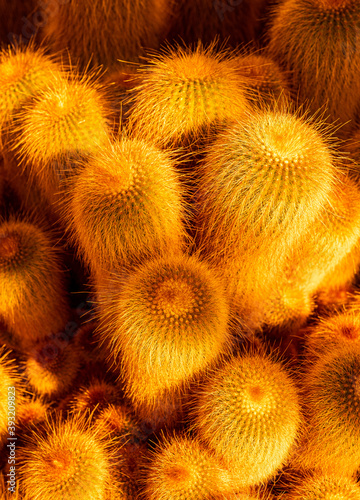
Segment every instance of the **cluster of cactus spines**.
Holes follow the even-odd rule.
[[[10,359],[9,352],[4,350],[3,346],[0,351],[0,448],[9,434],[8,432],[10,416],[12,422],[15,417],[22,400],[22,386],[19,375],[16,370],[16,366],[13,360]],[[11,408],[7,406],[10,402],[10,394],[11,396]]]
[[[244,486],[253,486],[263,483],[272,478],[288,459],[298,436],[301,419],[299,399],[295,383],[289,375],[281,362],[274,360],[263,354],[254,352],[233,358],[206,380],[205,384],[196,401],[193,412],[194,425],[201,439],[222,459],[228,464],[238,477],[238,484]]]
[[[325,475],[320,473],[310,474],[308,473],[304,478],[295,485],[293,485],[288,493],[281,497],[283,500],[330,500],[334,499],[341,500],[357,500],[360,496],[360,485],[352,479],[339,475]]]
[[[2,49],[0,53],[0,87],[1,91],[0,106],[0,134],[4,142],[4,134],[9,131],[9,126],[23,106],[30,99],[36,95],[50,84],[54,78],[59,78],[64,72],[61,65],[39,48],[35,49],[33,44],[26,46],[10,47]]]
[[[17,138],[14,148],[26,166],[30,173],[37,181],[50,202],[54,203],[55,196],[60,190],[65,188],[66,180],[76,172],[76,161],[93,153],[101,146],[105,145],[109,141],[110,126],[108,106],[106,101],[96,84],[86,77],[76,79],[74,75],[70,74],[65,77],[54,80],[26,106],[22,109],[17,128]]]
[[[133,101],[129,116],[129,127],[136,135],[163,146],[178,146],[186,144],[211,131],[214,126],[239,118],[249,111],[248,92],[243,78],[237,70],[236,58],[228,54],[215,51],[214,44],[205,49],[200,42],[195,49],[179,47],[157,55],[139,72],[141,83],[131,90]]]
[[[50,234],[34,223],[14,218],[0,223],[0,315],[19,346],[31,345],[33,341],[44,338],[61,330],[68,320],[70,314],[66,290],[64,283],[64,272],[61,267],[60,252],[54,249],[54,244]]]
[[[102,0],[70,0],[57,4],[57,12],[54,12],[53,5],[49,4],[46,8],[49,12],[48,19],[43,30],[45,38],[55,52],[62,51],[68,51],[72,61],[85,70],[90,65],[94,67],[102,66],[112,68],[119,66],[119,60],[126,68],[146,54],[146,50],[158,48],[160,41],[166,33],[172,9],[172,0],[111,0],[106,2]],[[87,23],[82,23],[85,18]]]
[[[120,399],[119,388],[112,384],[101,379],[94,378],[88,385],[80,388],[80,389],[74,397],[71,405],[72,411],[84,413],[84,412],[88,411],[93,415],[99,413],[110,405],[118,403]]]
[[[307,421],[306,431],[303,436],[296,454],[292,459],[292,465],[306,469],[313,469],[327,473],[335,473],[345,476],[353,476],[360,467],[360,457],[359,453],[360,441],[360,430],[357,422],[360,405],[360,348],[359,344],[339,346],[335,344],[333,348],[323,351],[319,357],[312,363],[308,360],[309,365],[305,376],[304,385]]]
[[[279,108],[283,104],[285,108],[291,100],[288,82],[285,75],[276,62],[266,55],[262,53],[254,53],[240,56],[237,60],[238,71],[252,91],[252,103],[259,102],[260,107],[274,104]]]
[[[49,414],[50,409],[50,405],[38,397],[34,396],[30,399],[28,398],[24,399],[18,409],[17,416],[17,425],[22,429],[30,429],[35,427],[39,427],[40,422],[45,422]]]
[[[201,500],[209,498],[217,498],[218,495],[230,492],[234,488],[231,475],[220,463],[214,455],[195,438],[179,435],[160,441],[146,467],[143,497],[147,500]]]
[[[269,53],[287,70],[291,72],[294,91],[299,93],[300,100],[306,103],[313,112],[317,112],[320,107],[332,122],[338,119],[341,123],[350,122],[341,130],[344,132],[353,126],[357,111],[360,92],[360,50],[357,41],[360,25],[360,10],[358,2],[354,0],[335,1],[331,0],[285,0],[275,9],[273,22],[269,34]]]
[[[256,325],[261,324],[264,301],[280,278],[285,257],[300,237],[317,217],[337,182],[337,170],[325,136],[305,118],[280,110],[275,111],[266,110],[257,113],[228,127],[211,145],[199,169],[198,210],[197,221],[198,231],[197,239],[203,255],[213,263],[224,267],[224,273],[229,276],[229,286],[241,315]]]
[[[182,190],[174,162],[168,153],[142,141],[124,138],[116,142],[108,144],[88,161],[69,194],[68,212],[71,219],[69,223],[83,258],[94,273],[106,269],[110,271],[119,266],[132,266],[140,263],[149,258],[171,252],[178,253],[184,245],[186,235],[183,220],[185,213]]]
[[[113,353],[120,358],[121,363],[117,368],[123,378],[125,390],[135,406],[145,408],[147,414],[158,409],[161,396],[174,403],[172,394],[229,350],[231,339],[228,327],[228,306],[221,282],[208,267],[194,256],[178,256],[153,260],[143,265],[126,280],[113,276],[108,286],[99,291],[99,300],[101,304],[101,320],[104,326],[101,336],[107,340]]]
[[[94,427],[99,428],[99,432],[106,437],[125,445],[125,443],[136,444],[146,439],[146,433],[141,427],[140,422],[133,413],[130,407],[124,404],[110,404],[105,408],[103,409],[94,422]]]
[[[48,498],[55,500],[104,500],[111,481],[112,455],[108,445],[100,439],[94,430],[87,428],[85,419],[80,417],[66,420],[48,421],[47,425],[41,434],[34,432],[30,437],[19,453],[19,460],[21,464],[21,470],[20,485],[25,497],[37,500]]]
[[[79,352],[71,342],[63,347],[59,347],[50,336],[49,338],[34,343],[32,350],[29,353],[25,362],[25,372],[29,383],[39,396],[54,397],[62,395],[69,390],[80,368],[80,359]]]

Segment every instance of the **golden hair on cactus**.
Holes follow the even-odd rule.
[[[66,180],[76,170],[75,160],[85,157],[107,143],[110,130],[109,111],[109,106],[104,96],[100,85],[88,77],[76,78],[76,75],[69,74],[67,78],[59,78],[35,97],[29,106],[25,107],[21,114],[17,128],[17,138],[14,148],[21,158],[31,175],[35,177],[49,200],[53,203],[55,194],[66,187]]]
[[[32,43],[25,46],[9,47],[0,51],[0,134],[3,135],[16,115],[27,102],[31,98],[43,90],[56,79],[60,78],[63,73],[62,67],[53,59],[44,53],[44,49],[35,49]]]
[[[73,399],[71,406],[73,412],[82,412],[89,411],[92,415],[97,414],[109,406],[118,402],[120,398],[119,390],[116,386],[101,379],[94,378],[87,386],[81,387]]]
[[[286,462],[295,443],[301,422],[300,407],[298,393],[295,383],[287,372],[282,363],[260,353],[248,353],[233,358],[208,377],[194,404],[193,414],[194,426],[203,442],[216,452],[217,456],[225,461],[237,477],[240,486],[253,486],[263,483],[272,478],[275,474]]]
[[[348,345],[340,346],[334,343],[334,347],[322,351],[321,356],[316,356],[314,363],[309,363],[304,379],[305,408],[307,419],[302,440],[292,460],[292,466],[296,468],[313,469],[327,473],[334,473],[343,476],[353,476],[360,467],[360,429],[358,423],[360,400],[360,345],[356,343]]]
[[[360,48],[357,42],[360,25],[360,7],[357,0],[287,0],[279,4],[274,13],[274,17],[269,35],[270,39],[269,52],[285,69],[291,71],[293,88],[299,91],[300,99],[310,105],[311,112],[315,112],[320,108],[326,109],[325,113],[331,122],[338,120],[343,123],[354,119],[357,112],[360,95],[360,81],[359,77],[360,55]],[[344,133],[353,125],[351,123],[339,131]]]
[[[36,397],[32,397],[31,399],[28,398],[23,401],[19,407],[17,413],[17,424],[21,430],[32,428],[36,426],[38,427],[40,423],[44,422],[47,418],[50,406],[49,404],[44,402],[41,398]]]
[[[159,145],[178,146],[209,132],[214,125],[241,117],[249,108],[244,80],[238,73],[235,56],[225,52],[216,52],[214,43],[206,49],[199,42],[195,49],[178,47],[157,55],[145,66],[139,69],[141,83],[130,91],[133,95],[133,102],[129,116],[129,127],[135,134]]]
[[[125,391],[132,401],[138,411],[143,411],[148,417],[157,410],[162,411],[160,402],[162,397],[173,404],[176,393],[195,376],[218,360],[221,356],[229,351],[231,339],[228,327],[228,306],[221,283],[211,270],[194,256],[189,257],[184,255],[153,260],[147,263],[123,279],[115,274],[99,291],[98,298],[100,303],[101,337],[107,340],[113,354],[120,359],[120,364],[116,368],[123,379]]]
[[[141,470],[142,464],[147,453],[147,446],[143,443],[139,443],[137,444],[126,444],[121,446],[116,452],[117,460],[119,465],[116,469],[115,474],[116,482],[110,490],[109,494],[106,500],[132,500],[142,498],[139,491],[142,480],[142,475],[143,471]]]
[[[135,444],[140,441],[145,441],[146,436],[141,427],[140,423],[127,405],[123,404],[110,404],[101,411],[100,415],[97,416],[94,426],[99,429],[99,432],[108,438],[113,439],[121,444],[129,443],[131,444]]]
[[[67,294],[64,284],[64,272],[61,267],[60,254],[54,247],[51,234],[31,222],[19,219],[11,219],[0,223],[0,315],[16,339],[21,348],[31,345],[34,341],[56,333],[63,328],[67,321],[70,313]]]
[[[45,4],[45,12],[49,15],[44,28],[44,35],[51,48],[56,51],[67,50],[73,62],[77,63],[83,69],[87,69],[90,65],[94,67],[102,66],[112,68],[119,65],[119,59],[126,68],[132,63],[137,62],[145,55],[146,49],[157,49],[166,32],[172,10],[172,0],[68,0],[64,2],[58,2],[55,9],[52,3]]]
[[[261,53],[254,53],[241,56],[237,58],[238,71],[252,91],[252,101],[258,102],[259,106],[270,105],[276,103],[276,106],[286,105],[290,100],[289,86],[286,77],[276,62],[269,57]]]
[[[23,389],[17,369],[14,361],[9,358],[10,351],[5,352],[4,345],[0,349],[0,448],[4,443],[7,437],[15,436],[16,429],[15,418],[17,415],[18,410],[23,400]]]
[[[172,158],[165,152],[142,141],[124,138],[114,143],[109,142],[103,149],[90,158],[77,178],[69,194],[69,202],[65,217],[70,214],[69,224],[80,250],[80,254],[93,271],[98,272],[105,268],[111,270],[119,266],[133,266],[159,254],[181,251],[185,238],[185,231],[182,219],[184,215],[184,204],[182,200],[182,190]]]
[[[162,440],[151,454],[151,458],[145,469],[145,473],[143,497],[147,500],[202,500],[206,498],[215,498],[220,494],[229,492],[232,488],[231,474],[220,464],[214,455],[195,438],[191,438],[184,435],[176,435],[171,438]]]
[[[27,378],[30,384],[40,396],[44,396],[55,397],[64,394],[71,386],[80,367],[80,358],[79,353],[73,343],[68,343],[66,346],[60,345],[56,342],[56,337],[49,337],[48,339],[44,339],[34,345],[32,350],[29,354],[25,363],[25,370]]]
[[[106,492],[114,478],[111,477],[111,470],[113,459],[108,445],[100,439],[94,429],[87,428],[85,419],[78,417],[63,421],[59,419],[54,422],[50,420],[41,434],[34,431],[26,443],[19,452],[20,471],[20,483],[24,496],[33,500],[42,500],[46,499],[59,500],[105,500]]]
[[[360,486],[355,480],[344,477],[340,475],[324,475],[320,473],[308,474],[300,481],[289,489],[288,493],[281,497],[285,500],[358,500],[360,497]]]

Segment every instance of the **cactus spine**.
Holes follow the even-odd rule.
[[[55,251],[49,234],[31,222],[15,219],[0,223],[0,315],[21,346],[30,345],[36,340],[44,338],[51,334],[56,333],[63,328],[69,316],[69,308],[59,253]]]
[[[87,430],[84,419],[71,419],[65,421],[49,422],[42,434],[33,433],[28,442],[22,449],[19,459],[22,463],[21,474],[21,487],[25,496],[37,500],[48,498],[55,500],[104,500],[107,488],[110,484],[111,472],[111,456],[108,448],[98,437],[94,430]]]
[[[182,192],[174,164],[169,155],[146,143],[138,140],[123,139],[113,144],[108,143],[107,147],[91,158],[79,176],[70,193],[69,211],[71,218],[70,226],[84,258],[94,272],[104,269],[111,270],[119,266],[132,266],[156,255],[181,251],[185,236],[182,219],[184,210],[181,196]]]
[[[129,115],[129,127],[136,134],[159,145],[179,146],[209,132],[214,125],[239,118],[250,108],[247,101],[244,80],[237,71],[235,56],[230,57],[227,53],[216,52],[213,45],[206,49],[199,43],[195,50],[178,48],[153,58],[145,68],[139,72],[142,83],[131,90],[134,102]]]
[[[360,24],[360,10],[359,3],[355,0],[336,1],[332,0],[287,0],[280,4],[276,11],[270,32],[269,53],[287,70],[291,71],[294,90],[298,90],[302,101],[309,103],[312,112],[316,112],[319,108],[323,108],[331,121],[339,120],[343,123],[349,120],[354,120],[357,110],[360,93],[359,69],[360,65],[360,50],[358,40]],[[349,129],[353,123],[349,124],[343,130]]]
[[[126,392],[137,409],[147,415],[160,409],[160,397],[174,404],[174,395],[197,374],[213,363],[229,349],[230,335],[227,328],[228,314],[228,306],[222,288],[222,284],[208,267],[195,257],[179,256],[151,261],[123,280],[115,277],[98,293],[101,306],[101,320],[103,324],[102,338],[106,339],[113,353],[120,357],[121,365],[117,367],[123,378]]]
[[[172,9],[172,1],[162,0],[111,0],[106,2],[102,0],[71,0],[57,4],[54,11],[54,4],[47,4],[48,20],[45,26],[44,33],[54,51],[68,50],[73,62],[78,63],[83,70],[90,65],[94,67],[103,66],[113,68],[119,65],[119,59],[124,67],[133,62],[139,62],[140,58],[145,55],[146,49],[156,49],[166,31]]]
[[[15,365],[9,358],[9,352],[4,352],[4,345],[0,351],[0,448],[5,441],[7,437],[15,436],[15,434],[9,434],[10,431],[15,433],[15,419],[18,409],[21,405],[22,401],[22,389],[19,376],[17,373]]]
[[[304,388],[306,396],[306,406],[308,427],[296,455],[293,460],[295,467],[299,466],[305,469],[314,469],[326,473],[333,473],[345,476],[352,476],[360,466],[360,457],[358,452],[360,445],[360,431],[357,422],[360,403],[360,348],[359,344],[354,344],[327,350],[309,367],[306,374]]]
[[[239,486],[254,486],[270,479],[285,463],[297,437],[301,420],[298,394],[294,383],[280,363],[260,354],[248,354],[233,358],[207,380],[195,404],[193,415],[195,427],[201,439],[222,459],[229,465],[239,478]]]
[[[310,475],[309,474],[298,484],[289,490],[291,491],[284,496],[284,500],[329,500],[333,499],[344,500],[358,500],[360,493],[360,487],[354,480],[344,477],[318,474]]]

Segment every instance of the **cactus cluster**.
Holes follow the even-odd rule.
[[[360,48],[360,9],[358,0],[15,0],[10,4],[0,0],[0,498],[24,500],[350,500],[360,499],[360,342],[359,276],[360,267]]]

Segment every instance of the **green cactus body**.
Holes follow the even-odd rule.
[[[107,341],[113,354],[120,359],[121,364],[117,363],[117,369],[122,376],[126,392],[139,412],[148,416],[161,410],[161,399],[176,405],[176,394],[184,385],[228,351],[230,344],[230,334],[227,327],[228,315],[228,306],[220,281],[207,266],[194,257],[182,256],[151,261],[124,279],[114,276],[99,290],[98,297],[100,304],[102,328],[101,337]]]
[[[285,500],[357,500],[360,496],[360,488],[358,483],[351,479],[339,476],[316,474],[314,475],[309,475],[293,488],[290,488],[290,492],[281,497]]]
[[[299,91],[300,99],[310,106],[311,111],[316,112],[321,107],[330,121],[338,120],[342,123],[355,119],[360,95],[360,49],[359,40],[360,18],[360,6],[356,0],[333,1],[329,0],[285,0],[277,8],[270,32],[269,53],[287,70],[291,72],[294,91]],[[350,123],[339,131],[344,133],[354,124]]]
[[[78,80],[73,75],[66,78],[58,79],[35,97],[31,104],[23,109],[19,121],[17,132],[17,137],[14,148],[29,172],[35,179],[51,203],[57,200],[56,195],[67,187],[66,181],[77,171],[75,161],[94,153],[98,147],[107,144],[110,130],[108,114],[108,105],[102,94],[98,85],[85,78]]]
[[[226,461],[238,478],[239,486],[254,486],[270,479],[285,463],[297,437],[301,420],[297,389],[281,363],[274,361],[263,355],[250,353],[240,357],[235,357],[216,372],[207,380],[197,399],[193,413],[194,425],[201,439],[221,458]]]
[[[195,439],[191,439],[185,436],[176,436],[159,444],[152,454],[151,460],[146,469],[144,492],[144,499],[149,500],[202,500],[206,498],[217,498],[217,494],[231,490],[231,475],[218,462],[211,452]]]
[[[199,170],[197,241],[203,255],[214,264],[223,268],[229,282],[230,293],[246,321],[259,325],[263,322],[264,302],[272,294],[282,272],[287,254],[319,214],[336,182],[337,169],[334,165],[330,151],[323,136],[307,121],[289,113],[266,111],[257,114],[230,127],[211,145]]]
[[[119,65],[119,59],[125,68],[140,60],[149,49],[157,49],[162,38],[166,33],[172,8],[172,0],[111,0],[106,2],[102,0],[69,0],[55,5],[49,2],[46,9],[48,16],[44,31],[47,41],[55,52],[68,50],[72,62],[79,64],[82,69],[87,69],[89,65],[96,68],[100,66],[112,68]]]
[[[169,155],[146,143],[138,140],[123,139],[115,144],[110,144],[95,156],[90,159],[76,180],[70,194],[69,211],[71,220],[69,224],[73,231],[74,237],[86,262],[95,273],[105,269],[111,270],[120,266],[132,266],[140,263],[147,259],[170,252],[180,252],[185,240],[185,230],[183,226],[184,205],[181,198],[182,192],[174,164]]]
[[[19,453],[19,460],[22,464],[20,484],[26,498],[31,498],[35,500],[42,500],[46,498],[56,500],[104,500],[107,489],[111,482],[111,455],[108,447],[101,441],[93,430],[86,429],[83,420],[70,419],[64,422],[60,421],[53,424],[48,423],[43,433],[39,434],[34,432],[27,443]]]
[[[354,475],[360,465],[360,432],[358,421],[360,402],[360,348],[359,344],[354,344],[327,350],[309,366],[306,374],[304,388],[306,396],[305,402],[308,425],[305,429],[302,441],[296,454],[292,460],[292,465],[306,469],[314,469],[327,473],[333,473],[348,477]]]
[[[34,341],[56,333],[63,328],[68,320],[70,314],[66,290],[64,284],[64,272],[61,268],[60,256],[59,252],[55,251],[51,236],[39,227],[29,222],[18,220],[11,220],[0,223],[0,315],[13,335],[20,347],[31,346]]]
[[[194,50],[178,48],[157,56],[138,73],[142,83],[132,89],[133,101],[129,116],[129,127],[135,134],[159,145],[176,146],[187,144],[202,135],[208,134],[214,125],[240,118],[249,108],[244,80],[237,71],[235,57],[226,53],[216,52],[214,46],[204,49],[200,42]]]

